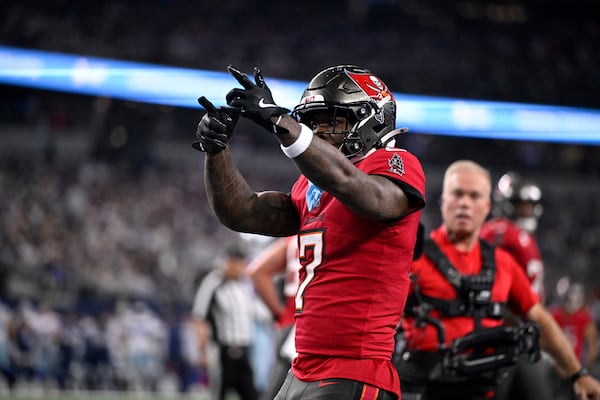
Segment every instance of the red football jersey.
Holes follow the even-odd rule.
[[[506,218],[495,218],[487,221],[483,226],[479,236],[493,245],[502,248],[512,255],[528,277],[533,288],[540,297],[543,297],[543,263],[537,242],[534,236],[529,232],[522,229],[514,222]]]
[[[585,341],[585,330],[588,324],[593,323],[592,316],[588,310],[584,308],[581,308],[571,314],[566,313],[561,307],[556,307],[551,310],[551,314],[562,329],[573,348],[576,355],[580,361],[586,363],[583,359],[583,352]]]
[[[409,272],[421,210],[417,210],[396,221],[382,222],[368,220],[354,214],[331,195],[315,187],[302,175],[293,186],[291,195],[300,217],[299,250],[301,264],[300,283],[296,297],[296,346],[298,354],[292,365],[294,374],[301,380],[308,381],[330,378],[343,378],[357,380],[399,394],[399,383],[396,371],[390,360],[394,347],[395,328],[402,314],[409,286]],[[405,192],[420,199],[423,207],[425,195],[425,177],[420,163],[415,156],[405,150],[393,148],[377,150],[354,162],[356,167],[368,174],[385,176],[399,184]]]
[[[530,286],[527,278],[521,269],[511,256],[502,249],[496,248],[495,252],[496,272],[491,295],[491,302],[506,302],[509,309],[517,315],[524,315],[540,300]],[[454,287],[450,284],[427,256],[423,255],[412,264],[412,272],[415,276],[420,293],[426,296],[442,299],[456,299],[456,292]],[[431,237],[454,266],[463,275],[478,275],[481,270],[481,249],[478,243],[468,252],[460,251],[449,241],[445,227],[443,226],[431,232]],[[426,324],[424,328],[415,327],[414,318],[407,316],[403,323],[409,349],[431,351],[438,349],[438,339],[437,332],[432,324]],[[467,335],[474,330],[474,319],[468,316],[444,317],[435,308],[430,316],[441,320],[446,334],[446,345],[450,344],[453,339]],[[503,321],[485,318],[481,321],[483,327],[491,327],[500,325]]]

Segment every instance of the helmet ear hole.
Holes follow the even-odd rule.
[[[385,125],[383,124],[379,124],[374,126],[373,127],[372,129],[377,133],[381,132],[385,127]]]

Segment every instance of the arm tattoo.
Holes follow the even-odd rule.
[[[222,223],[226,226],[235,231],[256,233],[275,236],[286,236],[296,233],[299,226],[297,213],[292,203],[289,195],[278,192],[269,192],[255,193],[235,166],[228,149],[214,155],[206,155],[205,162],[205,186],[210,206]]]

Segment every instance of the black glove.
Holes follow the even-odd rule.
[[[243,87],[245,89],[234,88],[227,94],[226,99],[228,105],[239,109],[242,115],[248,118],[271,132],[276,134],[287,133],[287,129],[281,128],[272,123],[271,117],[278,116],[289,113],[291,110],[276,105],[273,99],[272,94],[265,82],[261,72],[256,66],[254,69],[254,77],[255,83],[251,82],[247,75],[232,66],[228,66],[228,70]]]
[[[218,110],[206,97],[202,96],[197,100],[207,111],[198,124],[196,134],[198,141],[191,143],[196,150],[209,153],[217,153],[225,149],[230,138],[232,136],[233,130],[239,118],[239,110],[234,108],[226,107],[220,107]]]

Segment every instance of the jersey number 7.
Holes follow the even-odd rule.
[[[295,299],[295,305],[296,313],[302,312],[304,305],[304,294],[308,286],[314,278],[316,273],[316,269],[323,263],[324,237],[324,230],[319,230],[302,233],[298,235],[299,245],[299,260],[305,270],[305,276],[298,288]],[[310,260],[307,256],[311,253],[313,254]]]

